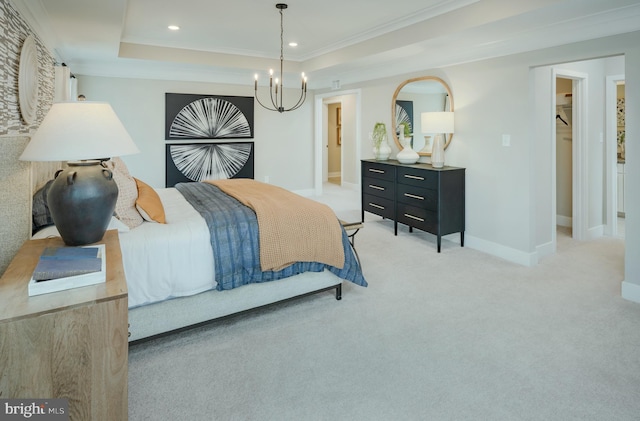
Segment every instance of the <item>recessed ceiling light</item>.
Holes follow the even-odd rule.
[[[296,42],[290,42],[288,45],[292,47],[297,47],[298,45],[298,43]]]
[[[177,31],[181,28],[179,26],[175,25],[170,25],[169,24],[168,29],[173,31]]]

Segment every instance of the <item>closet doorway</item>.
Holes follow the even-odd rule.
[[[555,145],[554,154],[555,167],[553,171],[554,202],[552,220],[552,241],[555,251],[557,240],[556,231],[558,226],[570,226],[571,232],[571,237],[577,240],[583,240],[587,238],[588,208],[587,173],[586,120],[588,75],[585,73],[553,68],[553,83],[556,94],[554,102],[555,107],[554,130]],[[559,95],[558,90],[570,90]],[[558,137],[558,129],[562,133]]]
[[[566,78],[556,77],[556,111],[555,116],[556,138],[556,225],[560,228],[572,232],[573,224],[573,135],[572,121],[573,97],[573,80]]]

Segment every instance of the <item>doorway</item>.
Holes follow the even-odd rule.
[[[327,134],[328,139],[327,146],[327,181],[332,184],[341,185],[342,181],[342,115],[342,103],[328,103],[328,111]]]
[[[605,89],[606,113],[605,119],[607,143],[606,148],[607,172],[606,176],[607,194],[607,220],[606,235],[623,238],[625,234],[625,172],[626,165],[625,128],[625,75],[617,75],[607,76]]]
[[[330,104],[340,104],[340,187],[358,190],[360,185],[361,131],[361,90],[358,89],[315,95],[315,113],[314,124],[315,128],[314,151],[314,194],[318,196],[322,195],[323,183],[329,180],[329,126]],[[334,139],[332,143],[337,144],[338,139]]]
[[[573,80],[566,78],[558,77],[556,80],[556,113],[555,117],[556,137],[556,223],[558,228],[567,231],[572,235],[573,221],[572,222],[573,208],[573,149],[572,145],[573,141],[572,118],[573,100]]]
[[[554,190],[552,200],[552,244],[555,251],[557,242],[557,225],[571,225],[571,237],[577,240],[583,240],[587,238],[588,206],[587,176],[586,172],[587,164],[586,130],[587,116],[587,97],[588,75],[584,73],[554,68],[552,80],[554,87],[553,92],[557,94],[559,90],[558,80],[561,84],[559,89],[571,92],[563,92],[562,101],[558,101],[558,96],[554,94],[553,105],[554,113],[553,136],[555,140],[553,177],[552,184]],[[563,137],[558,138],[556,130],[559,119],[558,115],[567,123],[568,131],[563,131]],[[570,213],[569,219],[558,212]],[[570,169],[565,168],[570,165]]]

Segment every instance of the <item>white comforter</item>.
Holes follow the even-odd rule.
[[[175,188],[156,189],[165,208],[166,224],[147,222],[127,232],[120,231],[119,236],[128,288],[128,303],[130,308],[165,300],[170,298],[191,295],[214,288],[216,284],[215,280],[213,258],[207,225],[203,218],[184,198]],[[49,227],[38,232],[33,238],[43,238],[58,234],[55,227]]]

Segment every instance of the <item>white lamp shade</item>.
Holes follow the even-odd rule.
[[[422,132],[435,134],[442,133],[454,133],[454,112],[423,112],[421,115],[421,124]]]
[[[33,161],[70,161],[107,158],[137,153],[139,150],[110,105],[103,102],[94,102],[80,101],[78,102],[68,102],[54,103],[20,157],[20,160]]]

